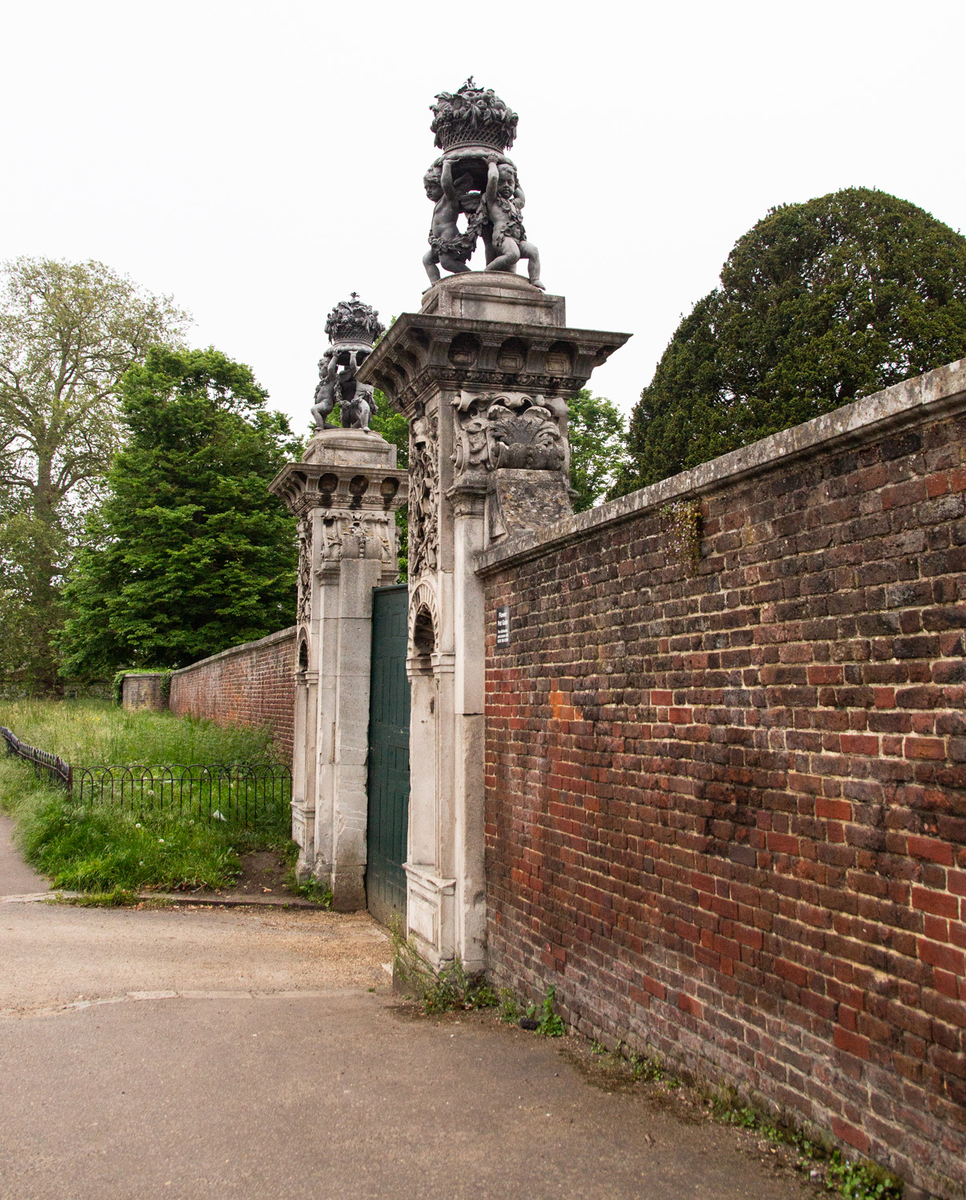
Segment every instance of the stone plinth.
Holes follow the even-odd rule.
[[[298,519],[299,553],[296,661],[295,744],[293,768],[293,837],[300,846],[299,871],[303,878],[312,875],[333,887],[333,906],[343,911],[365,907],[364,875],[366,863],[368,739],[372,588],[394,583],[398,572],[394,511],[407,500],[407,474],[396,469],[396,449],[373,431],[331,428],[311,438],[301,462],[286,465],[269,487]]]
[[[501,272],[471,272],[466,274],[446,276],[424,292],[421,312],[440,316],[512,323],[524,322],[557,327],[566,325],[564,297],[550,295],[535,287],[526,279],[518,275]]]
[[[318,433],[309,440],[303,454],[303,462],[310,464],[344,466],[355,466],[364,465],[386,468],[394,472],[396,464],[396,449],[378,434],[373,431],[357,429],[331,428]]]
[[[472,272],[443,278],[425,293],[421,311],[400,316],[359,372],[359,378],[380,388],[410,421],[409,578],[409,665],[412,705],[410,760],[412,776],[407,869],[409,928],[427,959],[436,965],[459,957],[469,970],[485,967],[484,817],[483,813],[484,613],[482,586],[475,572],[480,554],[512,533],[548,524],[569,514],[568,401],[628,335],[567,328],[563,297],[548,295],[519,276],[496,272]]]

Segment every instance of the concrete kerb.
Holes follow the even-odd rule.
[[[238,897],[205,895],[189,893],[166,893],[150,891],[137,892],[137,899],[142,902],[157,901],[173,904],[206,907],[257,907],[327,911],[324,907],[302,897],[250,896]],[[49,891],[9,896],[0,896],[0,903],[32,903],[47,902],[54,903],[90,897],[91,893],[72,891]]]
[[[252,896],[235,897],[185,893],[139,892],[138,897],[141,901],[159,900],[174,904],[207,907],[259,907],[321,911],[329,911],[325,907],[300,897]]]

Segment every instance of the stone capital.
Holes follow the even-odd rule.
[[[466,472],[447,490],[446,495],[452,506],[454,514],[457,518],[476,517],[482,518],[484,514],[488,484],[485,472]]]
[[[312,439],[307,447],[303,461],[286,464],[269,485],[269,490],[279,497],[293,515],[302,516],[317,508],[357,513],[392,513],[407,501],[409,488],[408,473],[396,467],[396,448],[377,434],[360,430],[326,430]]]

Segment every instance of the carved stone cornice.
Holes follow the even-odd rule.
[[[630,334],[452,316],[421,312],[402,314],[359,370],[359,379],[381,389],[396,409],[410,417],[427,392],[434,387],[497,391],[511,387],[549,398],[571,398],[579,392],[595,369],[628,340]]]

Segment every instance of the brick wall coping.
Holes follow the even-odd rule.
[[[592,531],[619,524],[647,510],[676,499],[704,494],[722,485],[805,456],[817,450],[864,441],[966,405],[966,359],[962,359],[893,386],[646,487],[540,529],[520,534],[479,554],[476,574],[481,576],[536,558],[553,548],[560,549]]]
[[[297,626],[292,626],[254,641],[231,647],[219,653],[172,672],[172,679],[182,676],[199,668],[230,657],[258,648],[266,647],[295,637],[297,630]]]

